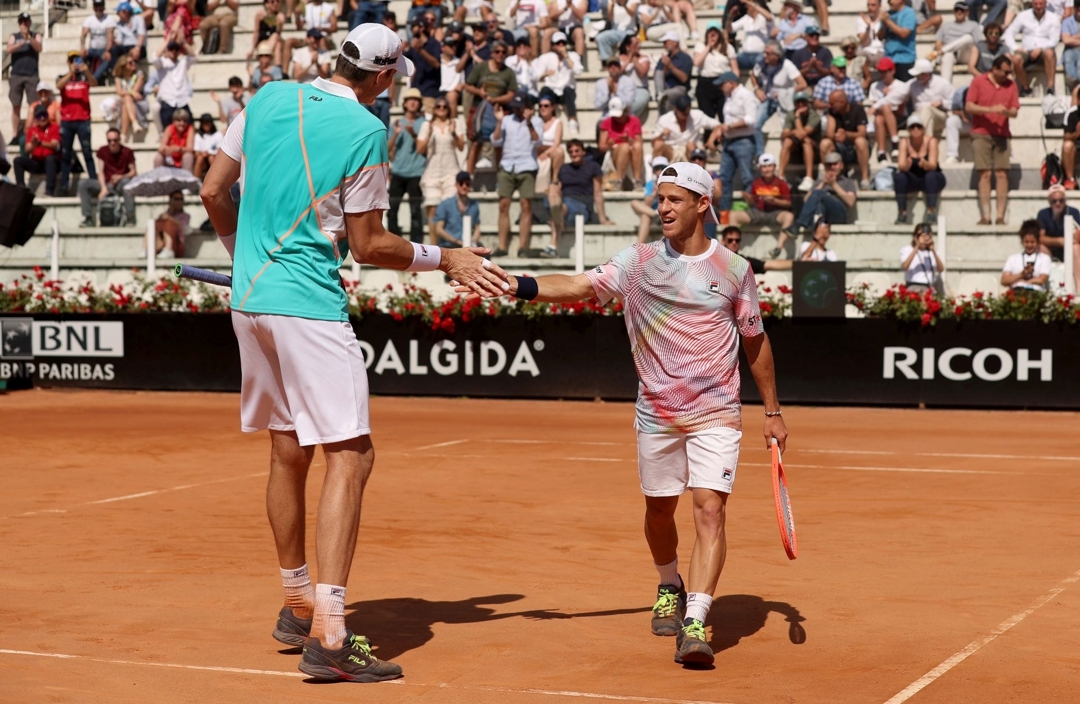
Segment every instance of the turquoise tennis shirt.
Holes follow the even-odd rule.
[[[344,214],[389,209],[387,128],[356,100],[355,94],[346,87],[320,78],[309,84],[273,82],[263,86],[229,128],[220,149],[241,164],[241,199],[233,264],[232,309],[242,312],[283,315],[320,320],[347,321],[347,298],[340,284],[339,268],[348,249]]]

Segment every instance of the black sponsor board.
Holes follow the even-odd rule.
[[[1080,327],[1004,321],[945,322],[929,328],[873,319],[786,319],[765,321],[774,352],[781,400],[787,403],[1008,408],[1080,409]],[[456,323],[455,333],[434,331],[420,320],[395,321],[387,314],[352,321],[367,360],[370,389],[374,394],[632,400],[638,387],[625,328],[621,317],[557,316],[529,319],[513,316]],[[13,389],[28,386],[133,389],[238,391],[240,384],[239,354],[228,314],[151,314],[44,316],[1,315],[0,377]],[[760,398],[744,358],[742,362],[743,399],[750,402]]]

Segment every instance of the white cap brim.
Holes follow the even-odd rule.
[[[609,116],[616,118],[621,118],[625,113],[625,108],[610,108],[609,111]]]
[[[704,216],[704,223],[719,224],[719,220],[711,201],[713,190],[713,179],[704,168],[689,162],[679,162],[668,165],[656,180],[657,188],[662,184],[671,183],[704,197],[708,198],[710,202],[709,206]],[[667,169],[674,169],[677,175],[667,175]]]

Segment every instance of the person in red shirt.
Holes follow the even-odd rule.
[[[730,211],[729,224],[738,226],[749,224],[768,227],[776,225],[780,228],[776,247],[770,253],[770,258],[775,259],[780,255],[787,241],[792,236],[789,230],[794,222],[794,215],[791,211],[792,203],[790,187],[784,179],[777,176],[777,162],[774,155],[765,153],[758,158],[760,177],[754,180],[745,195],[750,205],[749,211]]]
[[[187,109],[182,108],[173,112],[172,123],[164,130],[155,160],[155,167],[170,166],[193,172],[194,162],[194,150],[195,130],[191,121],[191,116]]]
[[[990,225],[990,206],[991,174],[994,178],[997,201],[997,225],[1006,224],[1005,216],[1008,198],[1008,173],[1010,157],[1010,137],[1009,119],[1016,117],[1020,106],[1017,85],[1008,77],[1013,68],[1011,60],[1006,54],[994,60],[991,70],[973,79],[966,97],[965,111],[970,115],[975,168],[979,175],[978,196],[980,215],[979,225]]]
[[[123,195],[127,225],[135,224],[135,207],[134,196],[125,192],[125,186],[136,174],[136,164],[134,152],[129,148],[121,144],[121,132],[115,128],[111,128],[106,132],[107,145],[99,148],[97,152],[105,190],[110,195]],[[80,227],[96,227],[92,201],[100,195],[102,188],[102,182],[88,179],[79,182],[78,191],[83,219]]]
[[[604,186],[605,190],[621,190],[629,167],[632,173],[635,190],[644,186],[643,173],[643,146],[642,127],[639,118],[627,112],[623,100],[613,96],[608,102],[608,116],[600,122],[599,149],[604,153],[611,151],[615,171]]]
[[[61,96],[61,106],[60,111],[61,165],[59,189],[65,196],[69,188],[70,174],[75,157],[73,149],[75,136],[78,136],[88,178],[92,180],[97,180],[96,168],[94,164],[91,140],[90,88],[98,85],[97,81],[87,69],[80,53],[72,50],[68,55],[68,72],[58,78],[57,88]]]
[[[34,122],[26,131],[26,149],[29,155],[16,157],[13,164],[15,172],[16,184],[25,188],[24,177],[25,172],[46,174],[46,196],[54,196],[59,163],[60,127],[50,122],[48,110],[45,106],[38,106],[33,114]]]

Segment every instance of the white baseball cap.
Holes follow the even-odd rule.
[[[652,159],[651,164],[652,168],[664,167],[668,166],[670,162],[666,157],[662,156],[657,156]]]
[[[928,59],[920,59],[915,62],[913,66],[909,71],[910,75],[915,76],[926,74],[933,73],[933,65]]]
[[[55,90],[51,84],[47,82],[42,81],[37,84],[35,92],[39,92],[43,90],[47,90],[51,92],[55,92]]]
[[[380,71],[393,68],[402,75],[408,77],[414,73],[414,63],[402,54],[403,49],[400,37],[383,24],[366,23],[357,26],[345,37],[345,42],[354,44],[359,52],[359,59],[353,59],[343,52],[339,53],[346,61],[363,70]]]
[[[769,165],[777,165],[777,161],[775,156],[768,153],[764,153],[759,156],[758,161],[758,166]]]
[[[611,117],[620,118],[625,114],[625,106],[624,102],[620,97],[615,96],[610,98],[608,105],[608,113]]]
[[[560,31],[556,31],[551,37],[550,42],[551,44],[564,43],[568,42],[567,36],[564,32]]]
[[[711,201],[713,190],[713,179],[705,169],[695,164],[687,162],[678,162],[667,167],[656,180],[657,187],[668,182],[700,195],[708,197]],[[720,224],[711,203],[705,215],[705,223]]]
[[[671,41],[681,42],[681,39],[677,31],[673,30],[668,30],[660,39],[660,43]]]

